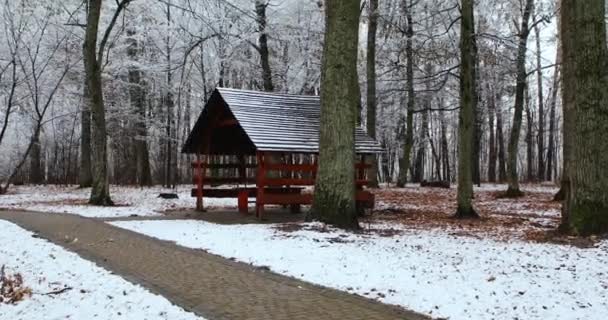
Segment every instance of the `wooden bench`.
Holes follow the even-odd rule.
[[[209,198],[238,198],[238,207],[240,213],[248,213],[248,198],[257,197],[258,189],[255,187],[236,187],[232,188],[215,188],[203,189],[203,196]],[[301,196],[307,196],[301,194],[304,188],[294,187],[266,187],[264,190],[264,196],[284,196],[288,195]],[[292,212],[300,212],[300,204],[296,203],[272,203],[275,204],[282,204],[286,205],[289,204]],[[194,188],[191,191],[191,196],[196,198],[198,189]]]

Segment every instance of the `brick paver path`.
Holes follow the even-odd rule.
[[[20,212],[16,211],[0,211],[0,218],[13,222],[102,266],[131,281],[142,285],[153,292],[163,295],[172,302],[211,320],[220,319],[334,319],[338,320],[359,319],[373,320],[378,319],[428,319],[417,314],[345,293],[317,286],[235,262],[198,250],[190,249],[115,227],[98,220],[72,215]]]

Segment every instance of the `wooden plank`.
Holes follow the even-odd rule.
[[[313,194],[264,194],[261,200],[265,204],[278,204],[282,205],[299,204],[311,204],[313,199]]]
[[[233,184],[241,184],[243,183],[252,184],[256,182],[256,179],[252,178],[243,179],[239,178],[230,177],[226,178],[215,178],[203,177],[203,184],[206,185],[212,185]],[[198,184],[200,177],[194,177],[193,180],[194,184]]]
[[[282,205],[299,204],[312,204],[313,198],[313,194],[273,194],[267,193],[263,195],[261,200],[265,204],[278,204]],[[357,202],[369,204],[374,202],[374,195],[367,191],[357,191],[356,196],[356,200]]]
[[[210,164],[200,163],[194,160],[191,164],[192,169],[193,168],[197,168],[201,166],[201,164],[204,168],[215,169],[221,169],[240,168],[244,167],[247,168],[255,168],[258,166],[255,164],[241,164],[237,163],[221,164]]]
[[[315,183],[314,179],[305,179],[283,178],[267,178],[265,179],[264,180],[264,184],[268,186],[281,186],[285,185],[306,186],[310,186],[315,184]]]
[[[306,179],[284,178],[264,178],[264,184],[268,186],[286,186],[290,185],[299,186],[311,186],[315,185],[315,179]],[[369,184],[369,181],[365,180],[356,180],[356,184],[359,186],[363,186]]]
[[[248,197],[256,197],[257,193],[257,187],[248,187],[246,188],[224,188],[204,189],[204,197],[213,198],[237,198],[240,192],[247,192]],[[275,187],[271,188],[265,188],[264,191],[265,194],[298,194],[302,192],[303,188],[278,188]],[[191,188],[191,196],[196,198],[198,190],[197,188]]]
[[[270,164],[266,164],[266,169],[272,171],[289,171],[308,172],[312,172],[317,170],[317,169],[316,165],[312,164],[294,164],[272,163],[268,163]]]

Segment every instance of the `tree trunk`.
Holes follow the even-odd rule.
[[[374,139],[376,139],[376,112],[377,107],[376,94],[376,41],[378,9],[378,0],[370,0],[369,5],[369,21],[367,37],[367,60],[366,64],[367,78],[367,134]],[[378,164],[376,155],[370,156],[371,166],[368,172],[369,187],[374,188],[378,188]]]
[[[89,203],[95,205],[113,205],[112,201],[110,197],[108,179],[107,156],[107,141],[105,113],[103,98],[100,61],[97,56],[97,39],[98,27],[101,10],[101,0],[89,0],[89,9],[83,50],[84,64],[88,94],[89,104],[91,108],[92,128],[91,136],[92,140],[92,189]]]
[[[545,134],[544,123],[545,119],[544,108],[543,85],[543,76],[541,59],[542,59],[541,52],[540,30],[537,23],[534,27],[536,42],[536,51],[537,77],[538,103],[538,147],[537,151],[538,163],[537,173],[538,181],[542,182],[546,180],[545,171],[545,159],[544,155],[545,151],[544,142]]]
[[[522,118],[524,106],[524,96],[526,84],[526,61],[527,41],[529,33],[529,20],[532,8],[533,0],[526,0],[522,18],[519,36],[518,51],[516,65],[517,63],[517,74],[515,103],[513,120],[508,149],[508,162],[507,166],[508,172],[508,189],[505,196],[512,197],[518,197],[522,195],[519,184],[519,179],[517,167],[517,159],[519,148],[519,140],[521,132]]]
[[[152,185],[149,158],[147,138],[146,111],[143,84],[141,79],[142,73],[140,69],[137,65],[139,51],[139,47],[134,29],[127,30],[129,46],[127,52],[133,64],[129,69],[128,73],[129,83],[129,95],[132,108],[134,112],[134,126],[135,136],[134,141],[135,151],[136,182],[141,186],[148,186]]]
[[[449,151],[449,146],[447,136],[447,126],[444,115],[443,113],[440,113],[441,129],[441,148],[443,171],[443,179],[448,182],[452,182],[451,173],[450,163],[449,156],[450,156]]]
[[[550,104],[549,125],[548,149],[547,156],[547,166],[546,179],[552,181],[554,180],[553,173],[555,158],[555,145],[556,117],[557,95],[559,88],[559,74],[560,72],[558,67],[561,62],[561,58],[559,55],[560,50],[558,50],[558,57],[556,61],[557,66],[555,68],[552,87]]]
[[[525,98],[526,102],[525,105],[527,130],[526,131],[526,143],[527,165],[527,181],[530,182],[534,181],[535,177],[534,172],[534,151],[533,144],[533,121],[534,121],[531,109],[531,103],[528,88],[526,88]]]
[[[270,92],[274,91],[274,87],[272,79],[272,74],[270,64],[270,57],[268,45],[268,40],[266,32],[266,27],[267,23],[266,16],[266,9],[269,2],[261,0],[256,0],[255,5],[255,9],[257,17],[258,28],[259,36],[258,43],[259,41],[259,47],[260,61],[262,69],[262,75],[264,91]]]
[[[475,93],[473,111],[475,118],[473,148],[472,156],[473,166],[473,171],[472,175],[473,183],[481,187],[481,155],[482,141],[483,111],[480,107],[481,103],[481,91],[479,75],[477,71],[479,68],[478,50],[476,37],[473,37],[473,57],[475,64],[475,86],[474,95]],[[471,190],[471,194],[473,194],[473,190]]]
[[[565,139],[569,140],[571,149],[567,174],[569,184],[563,209],[567,216],[568,230],[577,235],[586,236],[593,234],[602,234],[608,232],[608,156],[608,140],[605,135],[608,130],[608,75],[604,72],[608,67],[608,53],[606,39],[605,0],[588,0],[584,1],[562,0],[561,18],[561,28],[563,56],[564,88],[564,100],[573,101],[571,112],[565,120],[571,123],[568,128],[573,130],[564,132]]]
[[[35,184],[41,184],[44,180],[44,176],[42,166],[42,153],[40,139],[40,130],[37,130],[32,138],[33,140],[32,148],[30,154],[30,183]]]
[[[406,55],[407,63],[406,67],[407,95],[407,112],[406,129],[404,137],[403,150],[403,154],[399,164],[400,169],[397,184],[398,187],[404,187],[407,182],[407,173],[410,167],[411,161],[411,152],[413,145],[413,123],[415,104],[415,99],[413,69],[413,32],[412,7],[413,5],[411,1],[404,0],[404,9],[406,17]]]
[[[506,166],[506,155],[504,134],[502,116],[502,109],[500,108],[501,96],[497,93],[495,97],[496,107],[495,111],[496,119],[496,126],[498,145],[498,179],[500,183],[504,183],[507,179]]]
[[[266,9],[268,5],[268,1],[256,0],[255,5],[259,36],[257,49],[260,56],[260,63],[262,70],[263,90],[269,92],[274,91],[274,86],[272,78],[272,72],[270,62],[270,53],[268,45],[268,37],[266,31],[267,22]],[[281,163],[282,159],[279,155],[272,153],[265,157],[265,162],[272,164]],[[265,175],[269,178],[280,178],[278,171],[268,171]]]
[[[319,138],[319,166],[316,180],[313,205],[309,217],[343,228],[358,229],[357,212],[355,198],[355,132],[357,107],[360,103],[360,92],[357,73],[357,58],[359,15],[359,2],[350,0],[326,0],[325,5],[326,24],[323,51],[321,82],[321,120]]]
[[[474,25],[474,8],[473,0],[462,0],[461,5],[462,9],[460,43],[461,54],[460,77],[460,106],[459,119],[458,142],[459,149],[458,154],[458,177],[457,200],[457,209],[455,217],[460,218],[479,218],[472,205],[472,195],[473,156],[472,158],[475,131],[474,127],[476,118],[474,113],[476,94],[476,83],[474,45],[475,30]]]
[[[496,108],[496,101],[494,92],[488,89],[488,96],[489,110],[488,114],[489,134],[489,153],[488,157],[489,161],[488,168],[488,181],[492,183],[496,183],[496,171],[497,151],[495,131],[494,125]]]
[[[80,151],[79,181],[79,187],[84,188],[91,187],[92,183],[91,160],[91,118],[88,89],[85,82],[83,94],[84,93],[83,108],[81,112],[81,128]]]

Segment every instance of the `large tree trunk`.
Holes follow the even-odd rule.
[[[508,161],[507,165],[508,173],[508,189],[505,196],[512,197],[518,197],[522,195],[519,184],[519,179],[517,167],[517,162],[519,147],[519,141],[521,132],[522,118],[524,106],[524,98],[526,83],[526,59],[527,43],[529,32],[529,20],[532,8],[533,0],[526,0],[521,23],[519,38],[517,60],[516,91],[514,113],[513,120],[508,149]]]
[[[357,73],[357,59],[359,12],[359,2],[350,0],[327,0],[325,4],[326,24],[323,51],[321,83],[321,120],[319,138],[319,166],[316,180],[313,205],[309,217],[343,228],[358,229],[357,212],[355,198],[355,132],[357,107],[360,102],[360,92]]]
[[[458,177],[457,200],[457,211],[454,217],[461,218],[479,218],[472,205],[473,189],[472,185],[473,165],[473,156],[472,158],[475,131],[474,127],[476,118],[474,113],[476,96],[476,79],[474,47],[475,37],[473,0],[462,0],[461,5],[462,9],[460,43],[461,54],[460,77],[460,106],[459,119],[458,142],[459,149],[458,154]]]
[[[134,130],[135,132],[134,145],[136,176],[137,183],[141,186],[148,186],[152,185],[149,158],[147,138],[146,111],[143,84],[141,79],[142,73],[137,63],[139,50],[139,46],[135,36],[136,34],[133,28],[127,31],[129,46],[127,52],[132,62],[132,66],[129,69],[128,75],[129,81],[129,94],[130,100],[134,113]]]
[[[367,37],[367,60],[366,64],[367,78],[367,121],[366,125],[368,135],[376,140],[376,112],[377,107],[376,94],[376,41],[377,28],[378,6],[378,0],[370,0],[369,5],[369,21]],[[376,188],[378,187],[378,165],[376,155],[371,155],[371,166],[368,172],[369,187]]]
[[[403,8],[406,16],[406,65],[407,107],[407,112],[406,129],[404,137],[403,150],[403,154],[399,164],[399,175],[397,183],[397,187],[404,187],[407,182],[407,173],[411,164],[411,152],[413,145],[413,123],[415,104],[415,99],[413,69],[413,33],[412,7],[413,5],[411,1],[404,0]]]
[[[568,230],[575,234],[585,236],[592,234],[600,234],[608,232],[608,162],[608,141],[605,136],[608,131],[608,76],[605,71],[608,67],[608,53],[606,39],[605,0],[588,0],[584,1],[562,0],[561,17],[561,29],[563,54],[564,100],[573,107],[564,119],[570,123],[567,127],[572,131],[564,131],[565,140],[570,140],[571,146],[568,169],[566,173],[568,184],[563,210],[564,214],[568,217],[566,221]]]

